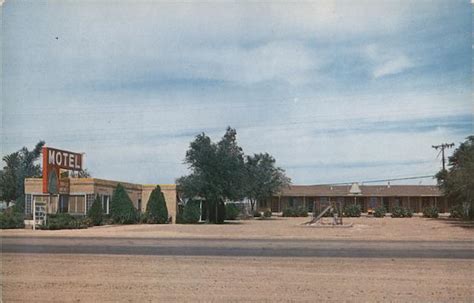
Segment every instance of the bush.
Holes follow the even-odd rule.
[[[438,218],[439,214],[439,212],[437,208],[433,206],[432,206],[425,208],[423,211],[423,216],[427,218]]]
[[[148,201],[146,209],[147,217],[147,223],[152,223],[163,224],[168,223],[168,212],[165,199],[160,187],[156,185],[156,188],[152,191]]]
[[[396,206],[392,209],[391,216],[393,218],[401,218],[408,217],[408,218],[413,216],[413,213],[411,209],[406,208],[398,206]]]
[[[376,209],[375,207],[374,213],[374,217],[377,217],[381,218],[385,217],[386,213],[386,209],[383,207],[377,207]]]
[[[263,214],[259,211],[255,210],[253,212],[253,217],[258,218],[260,218],[262,215]]]
[[[7,229],[24,228],[24,218],[23,214],[16,212],[11,209],[7,209],[2,213],[0,213],[0,229]]]
[[[304,208],[298,207],[300,208],[288,208],[283,210],[282,215],[284,217],[307,217],[308,215],[308,211]]]
[[[89,227],[85,218],[77,218],[69,214],[65,213],[59,214],[53,214],[47,215],[47,219],[45,224],[39,226],[40,229],[52,230],[67,229],[80,229]]]
[[[463,207],[462,204],[458,204],[453,206],[452,206],[449,211],[450,213],[450,217],[453,218],[464,218],[465,216],[465,212]]]
[[[346,206],[345,207],[343,212],[345,217],[360,217],[361,215],[361,209],[360,205],[356,204],[350,204]]]
[[[201,215],[201,211],[198,203],[195,201],[189,200],[184,207],[182,215],[180,219],[179,220],[183,222],[180,223],[194,224],[198,223],[200,220]],[[176,220],[178,221],[178,220],[178,216]]]
[[[226,219],[229,220],[236,220],[239,214],[240,214],[240,210],[235,203],[228,203],[225,205],[226,211]]]
[[[264,211],[263,216],[265,218],[270,218],[272,215],[272,211],[268,209]]]
[[[103,218],[103,211],[99,195],[97,195],[92,205],[87,214],[87,218],[91,221],[91,226],[97,226],[102,224]]]
[[[127,224],[136,223],[137,219],[137,213],[130,198],[122,185],[119,183],[113,193],[110,205],[110,215],[114,223],[123,224]]]

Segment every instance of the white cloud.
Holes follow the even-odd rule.
[[[381,65],[376,67],[373,72],[373,76],[376,78],[384,77],[384,76],[397,74],[409,69],[414,66],[414,65],[409,58],[408,59],[405,55],[401,55],[397,57],[386,62]]]

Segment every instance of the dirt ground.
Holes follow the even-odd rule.
[[[96,254],[19,254],[3,253],[1,257],[1,297],[4,302],[176,302],[212,301],[267,302],[281,301],[332,302],[474,302],[474,259],[381,258],[265,257],[124,255]],[[318,228],[302,226],[307,218],[275,218],[271,220],[251,220],[218,225],[140,225],[95,227],[85,230],[42,231],[20,230],[6,230],[1,232],[2,237],[50,237],[51,242],[57,237],[117,238],[230,239],[337,239],[341,240],[438,241],[446,245],[453,241],[473,242],[474,230],[473,225],[444,219],[436,220],[415,217],[407,219],[377,218],[349,218],[345,220],[354,224],[352,228]]]
[[[191,257],[125,256],[95,255],[7,255],[3,255],[2,295],[4,302],[153,302],[171,301],[186,302],[236,301],[273,302],[277,301],[336,302],[385,302],[474,302],[473,262],[469,260],[352,259],[318,258],[257,258]]]
[[[357,240],[449,240],[463,240],[470,241],[474,239],[474,224],[446,219],[429,219],[420,217],[406,218],[376,218],[372,217],[344,218],[344,223],[354,223],[352,228],[319,228],[302,225],[309,218],[288,218],[276,217],[268,220],[256,220],[234,221],[221,225],[209,225],[205,224],[191,225],[176,224],[162,225],[140,225],[106,226],[95,227],[84,230],[67,230],[49,231],[39,230],[35,231],[29,230],[4,230],[1,234],[5,236],[48,236],[100,237],[167,238],[194,238],[257,239],[346,239]]]

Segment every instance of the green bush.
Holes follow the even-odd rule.
[[[437,208],[433,206],[429,206],[431,207],[425,207],[427,208],[423,209],[423,216],[427,218],[438,218],[439,214],[439,212]]]
[[[156,185],[156,187],[151,193],[147,205],[146,209],[147,217],[147,223],[152,223],[163,224],[168,223],[168,212],[165,199],[160,187]]]
[[[381,218],[385,217],[386,213],[386,209],[383,207],[377,207],[376,209],[375,207],[374,213],[374,217],[377,217]]]
[[[127,224],[136,223],[137,219],[138,219],[136,210],[131,200],[123,186],[119,183],[113,193],[110,205],[110,215],[114,223],[123,224]]]
[[[240,210],[238,207],[235,203],[228,203],[225,205],[226,211],[226,219],[229,220],[236,220],[239,214],[240,214]]]
[[[350,205],[346,205],[343,212],[345,217],[360,217],[361,215],[361,209],[360,205],[356,204],[348,204]]]
[[[9,229],[24,228],[24,217],[22,213],[20,213],[16,212],[11,209],[7,209],[2,213],[0,213],[0,229]]]
[[[465,212],[463,207],[462,204],[458,204],[453,206],[452,206],[449,211],[450,213],[450,217],[453,218],[464,218],[465,216]]]
[[[92,226],[97,226],[102,224],[103,218],[103,210],[100,199],[99,195],[97,195],[87,214],[87,217],[90,221]]]
[[[265,218],[270,218],[272,215],[272,211],[268,209],[264,211],[263,216]]]
[[[59,214],[53,214],[47,215],[47,219],[45,224],[39,226],[40,229],[52,230],[67,229],[80,229],[88,227],[87,218],[77,218],[69,214],[65,213]]]
[[[396,206],[392,209],[391,216],[393,218],[403,218],[408,217],[408,218],[413,216],[413,213],[411,209],[406,208],[398,206]]]
[[[200,221],[201,213],[200,207],[198,202],[190,200],[191,201],[188,201],[184,207],[182,216],[180,219],[181,223],[191,224],[195,224],[199,222]]]
[[[308,213],[307,209],[300,207],[296,208],[287,208],[283,210],[282,215],[284,217],[307,217],[308,215]]]

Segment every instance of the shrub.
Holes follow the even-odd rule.
[[[239,214],[240,214],[240,210],[235,203],[228,203],[225,205],[226,211],[226,219],[229,220],[236,220]]]
[[[350,204],[344,207],[344,216],[349,217],[360,217],[361,215],[361,209],[360,205],[356,204]]]
[[[188,201],[184,207],[183,212],[180,219],[179,220],[183,222],[180,223],[194,224],[199,222],[201,215],[201,211],[198,203],[194,201],[190,200],[191,201]],[[178,216],[176,220],[178,221],[178,220]]]
[[[11,209],[7,209],[2,213],[0,213],[0,229],[9,229],[20,228],[24,228],[24,219],[23,214],[16,212]]]
[[[260,218],[262,215],[263,214],[259,211],[255,210],[253,212],[253,217],[258,218]]]
[[[392,209],[391,216],[393,218],[397,218],[412,217],[413,215],[413,213],[411,209],[406,208],[398,206],[396,206]]]
[[[65,213],[59,214],[51,214],[47,216],[46,224],[40,225],[40,229],[54,230],[63,229],[79,229],[88,227],[87,222],[85,218],[77,218],[69,214]]]
[[[377,207],[376,209],[375,207],[374,213],[374,217],[377,217],[381,218],[385,217],[386,213],[386,209],[383,207]]]
[[[161,192],[161,188],[157,185],[156,188],[152,191],[148,201],[146,209],[147,217],[147,223],[154,223],[161,224],[168,223],[168,212],[166,204],[163,193]]]
[[[122,185],[119,183],[113,193],[110,205],[110,215],[114,223],[125,224],[135,223],[137,220],[137,213],[130,198]]]
[[[99,195],[97,195],[87,214],[87,217],[90,221],[92,226],[94,226],[101,225],[103,220],[103,211]]]
[[[224,202],[220,201],[218,202],[217,213],[217,218],[216,222],[217,224],[221,224],[225,222],[224,221],[226,217],[226,208]]]
[[[272,215],[272,211],[268,209],[264,211],[263,216],[265,218],[270,218]]]
[[[307,217],[308,215],[308,211],[304,208],[298,207],[300,208],[287,208],[283,210],[282,215],[284,217]]]
[[[465,216],[465,212],[463,207],[462,204],[458,204],[453,206],[452,206],[449,211],[450,213],[450,217],[453,218],[464,218]]]
[[[428,207],[426,207],[423,211],[423,216],[427,218],[438,218],[439,214],[438,209],[436,207],[432,206]]]

